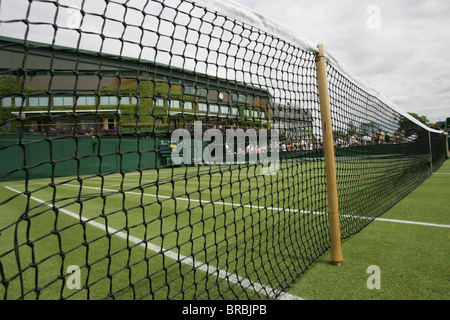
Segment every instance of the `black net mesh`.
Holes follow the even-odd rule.
[[[5,299],[278,299],[313,262],[330,248],[325,171],[314,53],[254,27],[188,1],[143,1],[82,1],[76,4],[42,1],[2,1],[0,19],[0,209],[0,295]],[[445,160],[444,136],[425,129],[393,109],[328,65],[328,70],[343,238],[354,234],[401,199],[431,174]]]
[[[342,236],[347,237],[359,231],[374,219],[385,212],[417,187],[435,171],[446,160],[445,141],[445,134],[432,132],[390,107],[383,99],[367,92],[349,80],[333,66],[328,65],[328,76],[336,155],[338,189],[341,220]]]

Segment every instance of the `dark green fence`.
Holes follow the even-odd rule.
[[[58,137],[28,136],[2,135],[0,139],[0,181],[31,179],[35,179],[48,177],[73,176],[95,174],[102,174],[149,169],[164,165],[163,159],[156,152],[154,139],[122,138],[113,137],[109,138],[92,136],[64,136]]]

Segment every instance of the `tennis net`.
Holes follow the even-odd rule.
[[[316,70],[316,47],[245,9],[235,11],[232,3],[217,3],[214,10],[200,3],[182,0],[134,2],[114,1],[83,1],[77,5],[60,2],[14,0],[1,2],[0,27],[0,153],[2,161],[0,165],[0,295],[6,299],[271,299],[289,297],[285,292],[307,268],[330,248],[330,242],[322,128]],[[342,238],[355,234],[422,183],[445,159],[445,137],[412,119],[328,59],[327,66],[336,160]]]

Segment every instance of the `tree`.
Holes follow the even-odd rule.
[[[429,121],[426,116],[419,116],[419,115],[415,113],[411,113],[411,111],[409,114],[424,124],[427,125],[429,124]]]

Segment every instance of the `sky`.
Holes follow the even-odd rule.
[[[450,114],[450,1],[445,0],[277,0],[233,0],[238,3],[248,7],[315,43],[323,43],[325,50],[364,81],[405,111],[425,115],[429,121],[444,121]]]

